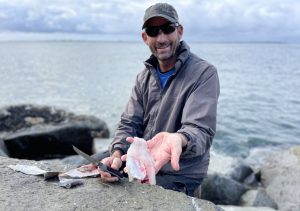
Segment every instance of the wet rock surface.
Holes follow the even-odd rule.
[[[92,178],[84,179],[84,184],[70,189],[59,187],[57,180],[44,181],[42,177],[27,175],[14,171],[6,166],[11,165],[21,164],[26,165],[35,165],[43,169],[66,171],[68,167],[64,166],[61,162],[57,161],[45,162],[47,161],[36,161],[22,160],[0,157],[0,180],[1,178],[0,189],[1,193],[0,198],[0,210],[4,210],[8,211],[13,210],[86,210],[151,210],[200,210],[204,211],[223,210],[210,202],[186,196],[185,194],[163,189],[157,186],[152,186],[145,184],[129,183],[127,177],[121,182],[113,184],[105,184],[100,182],[99,178]]]

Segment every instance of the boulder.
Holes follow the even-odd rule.
[[[241,198],[241,205],[244,206],[263,207],[269,207],[274,209],[278,209],[278,207],[276,203],[271,199],[263,188],[259,188],[256,190],[250,190],[245,193]]]
[[[238,205],[242,194],[248,190],[244,185],[226,176],[215,174],[209,174],[207,178],[204,179],[202,186],[201,198],[207,200],[211,201],[216,204],[231,205]]]
[[[224,209],[226,211],[275,211],[274,209],[267,207],[242,207],[238,206],[224,205],[219,206]]]
[[[72,144],[89,154],[93,154],[94,137],[101,137],[105,138],[109,137],[109,131],[105,122],[93,116],[78,115],[59,109],[53,107],[28,105],[18,105],[0,109],[0,136],[3,140],[10,157],[16,158],[40,160],[41,159],[46,159],[61,158],[75,154],[72,148]]]
[[[252,187],[258,187],[260,184],[260,172],[259,170],[256,174],[255,172],[252,173],[243,180],[243,182],[244,184],[249,186]]]
[[[258,187],[260,178],[260,172],[254,172],[252,168],[248,165],[244,163],[242,163],[236,167],[231,171],[230,176],[231,178],[250,187]]]
[[[270,157],[269,163],[261,168],[261,182],[270,198],[277,203],[279,211],[280,210],[299,211],[300,209],[300,154],[300,146],[297,146],[283,152],[279,153],[275,156]]]
[[[251,167],[247,165],[243,164],[240,165],[233,169],[230,175],[232,179],[236,180],[237,181],[242,183],[246,177],[247,177],[253,173],[253,171]]]
[[[22,173],[14,171],[6,166],[11,165],[21,164],[26,165],[35,165],[41,168],[51,170],[67,170],[61,162],[57,161],[37,161],[22,160],[0,157],[0,175],[1,183],[0,188],[1,192],[0,197],[0,210],[12,211],[31,210],[51,210],[55,211],[66,210],[121,210],[171,210],[175,211],[188,210],[199,210],[203,211],[224,210],[210,202],[190,197],[182,193],[166,190],[158,186],[151,186],[147,184],[130,183],[126,177],[117,183],[109,184],[100,182],[99,178],[90,178],[84,179],[84,184],[70,189],[59,187],[57,180],[53,179],[48,181],[38,176],[26,175]]]
[[[8,157],[8,154],[7,149],[3,140],[0,138],[0,156],[7,157]]]

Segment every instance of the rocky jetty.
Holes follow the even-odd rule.
[[[289,149],[283,149],[272,152],[264,162],[262,165],[254,167],[244,161],[238,162],[230,158],[217,157],[212,156],[208,177],[204,181],[202,187],[202,198],[210,201],[222,207],[227,211],[245,211],[258,210],[262,211],[266,210],[277,210],[300,211],[300,146],[295,146]],[[227,162],[223,164],[227,166],[225,171],[216,171],[215,168],[219,162]],[[229,169],[230,163],[234,166],[231,171]]]
[[[224,210],[210,202],[187,196],[185,194],[164,189],[157,186],[151,186],[146,184],[130,183],[126,177],[121,182],[113,184],[105,184],[100,182],[99,178],[90,178],[84,179],[84,184],[70,189],[59,187],[56,179],[48,180],[44,180],[43,177],[28,175],[12,170],[8,166],[17,164],[38,166],[39,168],[56,171],[67,171],[67,167],[58,161],[50,161],[52,162],[23,160],[0,157],[0,177],[1,181],[0,186],[0,210],[4,210],[8,211],[12,210],[16,211],[23,210],[53,210],[57,211],[62,210],[116,210],[176,210],[180,211],[185,210],[217,211]]]
[[[63,172],[75,167],[89,163],[85,159],[75,154],[72,148],[72,144],[91,155],[96,152],[93,157],[99,160],[108,155],[107,147],[101,148],[111,142],[108,129],[104,121],[92,116],[78,115],[54,107],[27,105],[17,105],[0,109],[0,173],[1,177],[0,190],[0,210],[138,210],[219,210],[238,211],[247,211],[258,210],[262,211],[281,210],[300,211],[300,146],[291,148],[287,150],[274,150],[269,154],[263,151],[255,156],[268,158],[262,163],[252,163],[246,160],[241,160],[230,157],[218,156],[213,152],[212,153],[208,176],[203,182],[201,196],[202,200],[187,196],[181,193],[163,189],[157,186],[144,185],[136,183],[129,183],[127,178],[118,183],[112,184],[105,184],[100,182],[99,178],[93,178],[85,179],[83,185],[70,189],[65,189],[58,186],[58,179],[44,181],[42,177],[26,175],[12,170],[7,166],[18,164],[34,165],[43,169]],[[31,161],[24,159],[40,160],[44,161]]]

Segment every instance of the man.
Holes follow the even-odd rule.
[[[122,165],[121,156],[125,154],[134,137],[141,137],[148,141],[147,145],[155,161],[156,179],[157,184],[165,188],[183,192],[191,196],[201,183],[207,172],[209,161],[209,151],[216,129],[216,122],[217,102],[219,94],[219,83],[216,69],[211,65],[190,52],[189,46],[181,40],[183,33],[183,26],[180,24],[176,10],[170,5],[165,3],[158,3],[145,10],[142,38],[145,44],[149,46],[152,55],[145,63],[145,69],[138,75],[130,98],[117,129],[111,147],[111,156],[101,161],[114,169],[119,169]],[[108,182],[118,181],[118,177],[112,177],[109,173],[100,171],[102,180]]]

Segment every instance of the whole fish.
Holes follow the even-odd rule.
[[[136,179],[142,182],[150,183],[152,185],[156,184],[155,174],[154,161],[147,146],[147,144],[145,140],[141,138],[135,137],[133,142],[130,146],[127,152],[126,165],[125,169],[123,170],[128,174],[129,180],[129,181],[133,181],[133,179]]]

